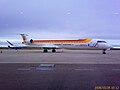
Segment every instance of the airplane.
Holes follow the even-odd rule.
[[[102,50],[102,53],[105,54],[107,53],[105,52],[109,50],[114,47],[108,43],[104,40],[96,39],[88,38],[84,39],[72,40],[38,40],[28,39],[27,36],[29,35],[25,34],[20,34],[22,37],[23,41],[22,43],[30,47],[39,47],[43,49],[44,50],[42,51],[47,53],[50,48],[54,54],[56,51],[56,49],[65,49],[80,50]]]

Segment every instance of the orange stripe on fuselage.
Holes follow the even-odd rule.
[[[87,38],[89,39],[85,39],[73,40],[33,40],[32,44],[33,43],[35,44],[44,43],[87,43],[91,41],[93,39]]]

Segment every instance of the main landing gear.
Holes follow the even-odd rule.
[[[43,52],[46,53],[48,52],[48,49],[44,49]],[[57,51],[54,49],[52,49],[52,52],[55,53]]]
[[[43,52],[46,53],[49,51],[46,49],[45,48]]]
[[[57,51],[54,49],[52,49],[52,52],[55,53]]]

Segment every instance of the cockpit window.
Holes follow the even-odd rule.
[[[106,41],[97,41],[97,43],[106,43]]]

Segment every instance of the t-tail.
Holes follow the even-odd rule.
[[[19,34],[21,35],[23,40],[22,44],[29,45],[33,42],[33,40],[28,38],[28,35],[26,34]]]

